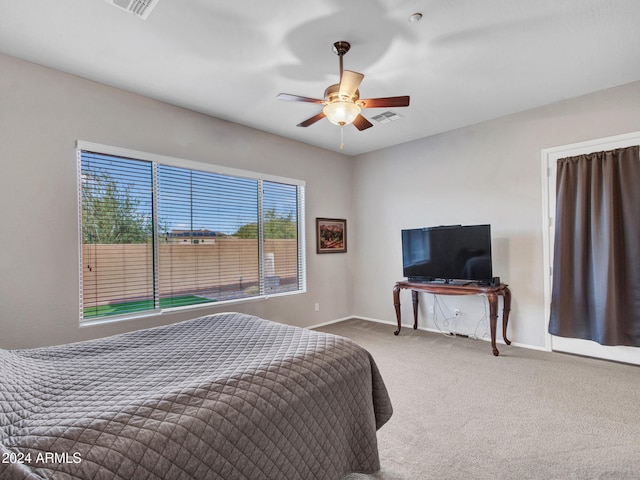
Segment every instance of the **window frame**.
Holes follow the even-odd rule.
[[[263,300],[268,298],[306,293],[307,288],[306,273],[305,204],[305,181],[301,180],[196,161],[85,141],[76,140],[78,204],[78,241],[79,253],[78,257],[79,279],[79,316],[80,326],[85,326],[127,320],[144,317],[157,316],[167,313],[215,307]],[[135,160],[151,162],[153,171],[153,190],[152,194],[154,223],[153,234],[153,267],[154,283],[157,283],[159,269],[158,258],[157,187],[157,166],[161,165],[248,179],[257,181],[259,186],[257,206],[258,210],[258,249],[259,293],[254,296],[199,304],[165,308],[160,308],[158,304],[151,310],[85,319],[83,313],[83,301],[84,297],[83,286],[83,255],[84,245],[82,207],[83,184],[82,177],[82,151],[115,156]],[[298,286],[296,290],[274,293],[265,293],[265,277],[263,187],[264,181],[296,186],[297,208],[297,238]],[[158,284],[154,285],[156,299],[158,295]]]

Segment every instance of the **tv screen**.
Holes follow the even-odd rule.
[[[490,224],[465,226],[459,225],[430,227],[402,230],[403,275],[411,281],[418,281],[422,282],[443,280],[447,282],[457,280],[463,280],[487,283],[491,283],[493,277],[491,251],[491,237]]]

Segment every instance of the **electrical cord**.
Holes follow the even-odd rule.
[[[444,318],[444,327],[448,327],[450,321],[455,320],[456,317],[447,317],[444,312],[442,308],[441,304],[438,300],[438,296],[434,295],[434,312],[433,317],[434,323],[438,331],[443,335],[449,337],[454,337],[457,335],[451,331],[446,331],[442,329],[438,323],[437,317],[438,309]]]
[[[487,318],[488,320],[487,307],[486,302],[483,302],[484,310],[484,315],[481,317],[476,326],[473,336],[469,336],[471,338],[477,339],[486,338],[488,334],[488,325]],[[479,328],[482,323],[484,323],[485,329],[485,330],[481,337],[478,337],[477,333]]]
[[[456,337],[458,336],[467,337],[475,340],[485,338],[489,335],[488,328],[488,320],[487,304],[483,300],[484,313],[477,323],[473,334],[467,335],[456,333],[455,322],[458,317],[454,316],[448,318],[443,309],[442,302],[438,301],[438,296],[434,295],[433,321],[439,333],[447,337]],[[438,310],[443,318],[442,327],[441,327],[438,321]],[[478,330],[484,323],[484,333],[480,336],[478,336]]]

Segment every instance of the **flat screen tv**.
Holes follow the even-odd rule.
[[[410,281],[425,282],[443,281],[447,283],[458,281],[465,281],[491,284],[493,278],[491,248],[491,237],[490,224],[464,226],[458,225],[430,227],[402,230],[403,275]]]

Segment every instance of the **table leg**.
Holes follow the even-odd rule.
[[[499,352],[496,346],[496,326],[497,320],[498,300],[498,296],[494,293],[488,293],[487,296],[489,304],[490,310],[490,323],[491,343],[493,354],[494,356],[498,356]]]
[[[400,332],[401,328],[401,313],[399,295],[400,291],[400,287],[396,284],[393,289],[393,298],[396,315],[397,323],[397,330],[393,333],[397,336]]]
[[[414,320],[413,329],[415,330],[417,329],[418,315],[418,291],[414,290],[412,290],[412,298],[413,310]]]
[[[507,328],[510,310],[511,300],[511,293],[508,287],[505,287],[503,293],[504,297],[503,302],[503,338],[506,344],[510,346],[511,342],[507,337]]]

